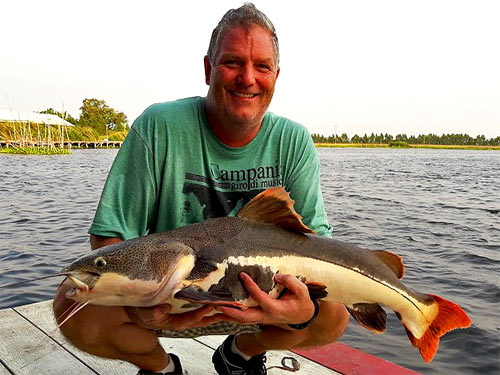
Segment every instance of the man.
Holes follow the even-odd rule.
[[[319,163],[310,137],[304,127],[266,111],[272,98],[279,73],[279,51],[275,30],[268,18],[251,4],[245,4],[241,8],[227,12],[213,33],[207,55],[204,60],[206,80],[209,88],[206,98],[192,98],[150,106],[135,122],[115,160],[101,197],[94,221],[89,231],[93,249],[127,239],[175,228],[212,217],[234,215],[241,206],[261,191],[271,186],[284,186],[296,201],[296,208],[308,226],[323,235],[330,235],[319,184]],[[344,307],[337,304],[312,301],[305,285],[294,276],[282,275],[275,280],[288,288],[286,297],[279,300],[272,299],[258,288],[248,275],[241,273],[241,280],[259,306],[242,311],[220,307],[218,316],[204,317],[214,308],[206,307],[181,315],[169,315],[170,307],[165,305],[148,309],[94,306],[89,305],[61,327],[64,335],[82,350],[103,357],[125,360],[139,366],[141,374],[182,374],[182,367],[176,355],[165,353],[155,333],[157,329],[180,329],[211,324],[223,320],[245,323],[262,323],[262,333],[230,336],[214,354],[212,361],[219,374],[266,374],[264,353],[268,350],[321,345],[337,340],[346,328],[347,315]],[[72,286],[67,280],[61,287],[54,302],[55,316],[60,316],[71,303],[63,294]]]

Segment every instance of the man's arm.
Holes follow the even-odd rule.
[[[109,237],[91,234],[90,235],[90,240],[91,250],[95,250],[101,247],[107,246],[122,241],[120,238],[116,237]]]

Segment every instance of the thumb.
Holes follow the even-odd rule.
[[[161,304],[163,305],[158,305],[153,308],[153,319],[156,320],[161,320],[167,315],[171,312],[171,305],[167,304]]]

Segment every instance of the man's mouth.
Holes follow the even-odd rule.
[[[246,98],[248,99],[256,97],[258,94],[247,93],[234,91],[229,91],[231,95],[241,98]]]

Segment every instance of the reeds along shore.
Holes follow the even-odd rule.
[[[425,144],[410,144],[394,145],[382,143],[315,143],[316,148],[411,148],[434,149],[447,149],[470,150],[500,150],[500,146],[480,145],[447,145]]]
[[[70,153],[69,147],[65,147],[69,139],[66,126],[56,125],[33,124],[29,122],[15,122],[13,123],[2,123],[0,127],[0,140],[6,140],[4,147],[0,147],[0,152],[6,153],[25,154],[66,154]]]
[[[127,134],[128,131],[111,131],[100,136],[87,127],[70,127],[58,125],[50,125],[22,122],[0,122],[0,153],[33,154],[68,154],[72,148],[119,148]]]

